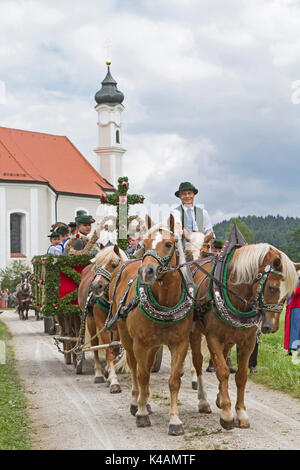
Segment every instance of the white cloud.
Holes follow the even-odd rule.
[[[143,1],[135,3],[112,0],[108,2],[59,0],[1,0],[0,5],[0,78],[6,87],[6,104],[0,105],[1,125],[67,135],[91,162],[98,160],[92,151],[97,145],[97,121],[93,97],[106,73],[104,42],[109,38],[112,42],[112,74],[125,94],[123,120],[125,154],[124,165],[134,191],[143,193],[157,202],[172,202],[173,194],[180,181],[191,180],[200,188],[199,197],[213,217],[220,218],[224,214],[249,213],[253,210],[269,212],[287,211],[289,206],[300,215],[290,180],[295,178],[299,165],[291,156],[298,154],[299,142],[298,108],[291,103],[291,83],[300,79],[300,72],[298,67],[300,18],[299,2],[290,0],[257,0],[245,1],[227,0],[226,5],[216,1],[182,0]],[[280,192],[286,196],[283,202],[272,184],[279,176],[281,181]],[[247,165],[250,158],[253,166]]]
[[[175,185],[173,189],[169,186],[172,181],[177,185],[180,181],[188,180],[197,173],[201,165],[207,165],[211,157],[215,152],[214,146],[208,139],[199,139],[196,141],[189,141],[183,137],[177,134],[138,134],[126,136],[125,145],[129,150],[124,159],[125,172],[129,175],[134,184],[137,192],[141,192],[145,189],[151,193],[154,187],[160,187],[167,192],[176,190]]]

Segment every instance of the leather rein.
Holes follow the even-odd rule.
[[[252,282],[252,285],[259,281],[256,294],[253,301],[250,303],[245,299],[243,298],[217,278],[210,272],[203,268],[202,265],[216,260],[217,256],[212,256],[210,260],[206,258],[202,264],[199,264],[199,260],[194,260],[186,262],[176,266],[160,266],[159,271],[165,274],[168,272],[178,270],[184,284],[186,280],[180,268],[193,266],[194,264],[196,267],[193,273],[193,276],[198,269],[205,274],[205,278],[201,279],[201,283],[207,278],[213,281],[217,286],[226,290],[250,308],[253,308],[257,310],[266,310],[276,312],[281,312],[284,304],[283,303],[269,304],[265,302],[263,294],[264,285],[269,275],[272,273],[277,275],[283,277],[282,272],[274,269],[271,263],[265,267],[263,272],[258,273]],[[199,302],[201,299],[191,296],[191,297],[195,302]],[[190,296],[189,292],[187,296]]]

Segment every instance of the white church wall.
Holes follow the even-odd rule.
[[[93,216],[95,219],[97,209],[98,209],[100,197],[98,198],[88,198],[73,196],[59,195],[57,206],[57,221],[68,223],[75,220],[76,212],[78,210],[86,210],[88,214]]]
[[[29,212],[30,210],[30,185],[19,183],[5,183],[6,191],[6,199],[7,203],[6,206],[6,210],[10,211],[18,208],[22,208],[22,210]]]
[[[0,269],[1,269],[5,268],[6,264],[7,242],[6,235],[5,237],[6,231],[6,215],[5,217],[6,211],[6,189],[4,186],[0,185],[0,230],[2,235],[0,237]]]
[[[47,236],[50,232],[51,225],[55,222],[55,195],[51,189],[47,187],[40,187],[38,194],[38,212],[37,219],[38,229],[35,235],[37,238],[37,244],[38,248],[36,250],[32,246],[32,256],[41,254],[46,253],[47,249],[49,245],[49,239]],[[52,204],[54,200],[54,205]]]
[[[46,185],[33,184],[11,183],[0,183],[0,208],[1,220],[0,229],[3,236],[0,237],[0,268],[4,268],[10,264],[15,260],[23,261],[30,264],[32,257],[39,254],[45,253],[49,244],[49,240],[47,237],[51,225],[54,221],[55,215],[53,201],[53,192]],[[18,214],[20,217],[20,245],[21,257],[11,252],[11,238],[10,227],[12,214]]]
[[[28,185],[20,183],[1,183],[2,188],[5,192],[5,203],[3,207],[3,220],[1,230],[5,239],[3,246],[5,246],[4,256],[1,256],[0,265],[5,267],[15,260],[19,260],[29,262],[30,260],[30,235],[31,237],[30,228],[30,188]],[[20,218],[20,236],[21,252],[19,257],[11,253],[11,235],[10,230],[11,218],[11,214],[19,214]]]

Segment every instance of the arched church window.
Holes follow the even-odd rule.
[[[118,130],[116,130],[116,143],[120,144],[120,131]]]
[[[24,256],[25,250],[25,214],[19,213],[10,213],[10,246],[11,256],[15,256],[19,255]]]

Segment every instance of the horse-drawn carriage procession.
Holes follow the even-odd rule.
[[[162,359],[163,345],[167,346],[171,354],[169,387],[170,393],[170,410],[169,435],[180,435],[184,432],[178,409],[178,396],[186,355],[190,351],[195,370],[198,395],[198,412],[211,413],[202,377],[203,355],[201,349],[205,339],[219,382],[216,404],[220,409],[220,423],[224,429],[249,427],[244,398],[249,358],[254,348],[258,333],[274,333],[278,328],[280,315],[286,298],[295,288],[298,280],[294,263],[281,251],[266,243],[248,245],[235,225],[221,250],[213,250],[214,234],[207,212],[194,206],[194,198],[198,191],[191,183],[182,183],[175,195],[181,199],[181,205],[172,211],[166,224],[153,222],[148,215],[139,222],[138,230],[142,236],[138,249],[126,253],[127,241],[128,203],[143,203],[141,195],[127,196],[128,182],[125,178],[119,180],[119,193],[108,196],[101,202],[116,205],[115,227],[118,234],[118,243],[105,246],[100,245],[97,252],[92,251],[98,237],[86,238],[77,233],[68,240],[68,254],[48,254],[33,257],[32,294],[32,306],[45,318],[51,317],[59,327],[54,336],[55,343],[64,356],[66,364],[73,364],[77,374],[83,373],[85,353],[90,352],[94,355],[94,383],[108,382],[110,393],[120,393],[119,370],[126,362],[131,378],[130,413],[135,417],[138,428],[150,426],[151,406],[149,402],[149,385],[151,372],[159,370]],[[238,347],[236,380],[237,396],[234,417],[228,392],[229,370],[226,361],[230,350],[235,343]],[[126,221],[122,220],[122,204],[127,208]],[[77,241],[82,241],[79,250],[75,249]],[[98,354],[101,350],[105,352],[105,359]],[[103,220],[97,227],[103,228]]]
[[[10,297],[10,302],[14,305],[19,316],[20,320],[28,320],[29,310],[34,310],[35,314],[35,319],[37,320],[41,319],[41,317],[38,310],[35,306],[33,301],[32,290],[32,284],[31,282],[32,276],[30,271],[25,272],[27,273],[21,275],[21,281],[17,285],[14,293]]]

